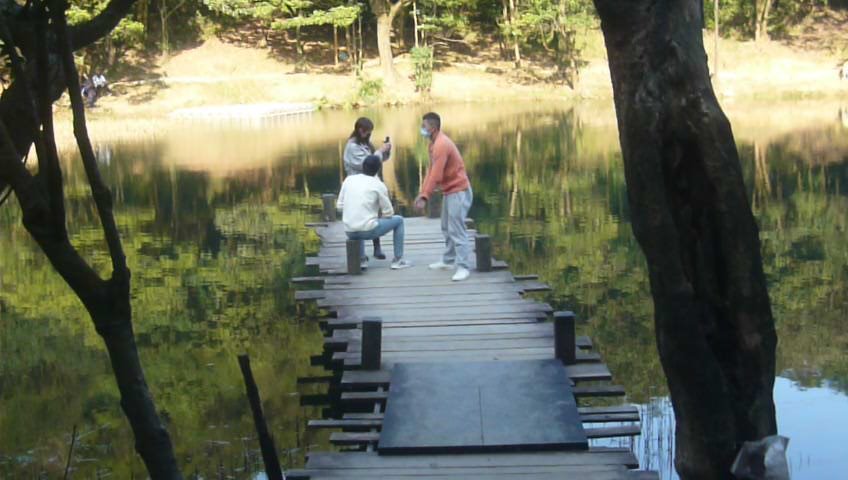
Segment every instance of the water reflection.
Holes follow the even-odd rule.
[[[325,437],[304,431],[305,418],[321,415],[298,404],[296,378],[309,372],[309,356],[321,350],[318,327],[298,312],[287,279],[302,272],[305,253],[317,248],[317,239],[304,227],[320,206],[319,193],[337,190],[341,177],[340,150],[358,112],[329,112],[256,130],[175,127],[155,139],[99,141],[98,156],[105,178],[114,187],[118,216],[132,270],[136,330],[149,381],[174,438],[182,466],[206,478],[251,478],[260,463],[235,355],[249,350],[277,443],[286,465],[297,465],[307,447],[325,444]],[[612,112],[592,106],[567,109],[532,104],[490,108],[462,104],[440,108],[446,128],[463,151],[475,188],[474,217],[516,273],[539,273],[554,289],[544,297],[551,305],[576,311],[620,382],[643,411],[645,435],[632,444],[644,465],[672,478],[673,420],[654,343],[646,268],[630,229],[626,191]],[[831,453],[831,432],[844,431],[848,384],[846,317],[848,310],[848,247],[844,241],[848,218],[848,136],[832,110],[817,116],[797,106],[784,115],[732,117],[751,199],[761,227],[765,261],[780,338],[776,395],[781,429],[789,436],[794,478],[835,478],[848,467],[845,458]],[[103,348],[78,302],[55,275],[22,228],[15,208],[3,207],[0,216],[0,478],[33,478],[41,471],[60,477],[74,424],[83,432],[74,464],[81,479],[111,472],[114,478],[142,477],[143,468],[135,456]],[[414,198],[426,164],[426,148],[416,134],[422,108],[366,112],[376,122],[375,136],[391,135],[396,146],[394,159],[386,165],[385,179],[403,210]],[[79,162],[67,157],[68,209],[75,244],[104,272],[109,266]],[[816,418],[831,411],[828,423]]]

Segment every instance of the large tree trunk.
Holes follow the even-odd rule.
[[[393,4],[388,2],[388,0],[370,0],[371,7],[373,12],[377,18],[377,44],[381,66],[383,71],[383,81],[388,85],[394,85],[399,79],[399,75],[393,64],[393,55],[391,47],[391,37],[393,22],[395,17],[403,7],[403,1],[399,0]]]
[[[775,370],[776,335],[762,264],[758,231],[746,194],[732,130],[717,101],[709,77],[701,29],[700,1],[696,0],[595,0],[607,46],[634,233],[647,259],[654,305],[657,346],[667,380],[676,419],[676,468],[682,479],[730,479],[729,467],[742,442],[761,438],[777,431],[772,393]]]

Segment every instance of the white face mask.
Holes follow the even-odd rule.
[[[421,127],[420,131],[421,135],[425,138],[429,138],[430,137],[430,133],[425,127]]]

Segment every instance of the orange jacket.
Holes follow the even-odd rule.
[[[464,161],[453,141],[443,133],[439,131],[428,147],[430,164],[426,177],[421,188],[421,195],[425,198],[429,199],[436,187],[441,187],[443,194],[450,194],[466,190],[471,186],[465,168]]]

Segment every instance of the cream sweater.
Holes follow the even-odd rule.
[[[377,227],[379,213],[384,217],[389,217],[395,214],[388,193],[387,187],[378,178],[362,174],[350,175],[344,180],[337,201],[337,207],[343,211],[343,222],[346,232],[353,232],[370,231]]]

